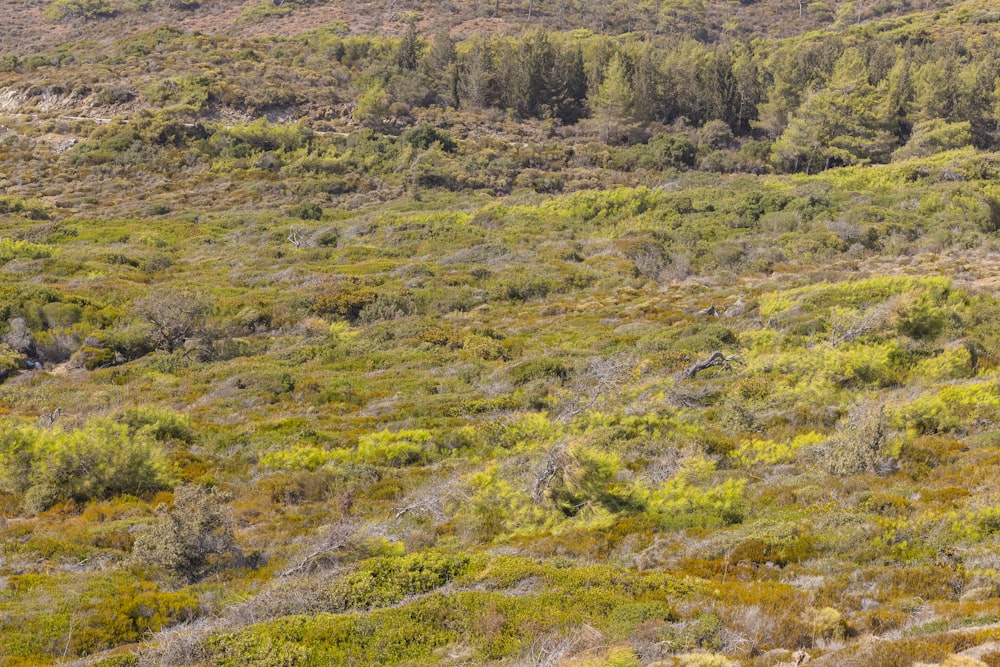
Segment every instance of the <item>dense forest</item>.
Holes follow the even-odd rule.
[[[558,0],[342,3],[299,0],[31,0],[0,9],[9,28],[0,38],[0,666],[520,665],[646,667],[1000,665],[1000,382],[1000,81],[996,2],[671,0],[611,3]]]

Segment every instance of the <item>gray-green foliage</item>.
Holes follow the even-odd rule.
[[[227,496],[216,489],[208,489],[195,485],[184,485],[175,489],[173,506],[169,508],[163,505],[157,508],[157,519],[137,535],[132,552],[132,563],[141,566],[153,566],[190,581],[195,581],[215,566],[223,564],[227,557],[234,558],[238,555],[233,531],[225,507]]]
[[[860,405],[853,408],[848,418],[842,422],[837,433],[822,452],[822,463],[827,472],[841,476],[875,472],[885,457],[885,450],[887,438],[887,426],[884,410],[881,406],[867,405]]]

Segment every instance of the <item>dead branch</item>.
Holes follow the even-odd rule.
[[[298,229],[292,228],[290,233],[287,238],[288,242],[292,244],[295,248],[299,248],[303,247],[305,239]]]
[[[456,473],[431,485],[418,490],[409,496],[407,505],[399,507],[394,507],[395,513],[393,518],[397,520],[409,513],[429,515],[435,522],[440,523],[446,521],[449,517],[447,511],[457,504],[468,500],[468,496],[463,489],[460,476]]]
[[[573,405],[558,416],[555,421],[565,423],[577,415],[590,410],[603,397],[617,390],[627,382],[630,372],[634,365],[634,361],[629,355],[616,355],[616,356],[592,360],[588,365],[587,372],[582,376],[581,381],[593,380],[589,397],[581,391],[577,393]]]
[[[293,566],[280,573],[279,578],[283,578],[294,574],[311,571],[320,566],[325,561],[333,561],[337,552],[344,548],[350,543],[355,531],[355,526],[344,521],[333,525],[328,533],[319,545],[303,557]]]
[[[716,350],[709,358],[694,364],[685,371],[682,375],[682,379],[692,379],[700,372],[712,367],[721,367],[727,370],[731,369],[732,365],[737,363],[742,364],[742,360],[737,355],[727,356]]]
[[[844,342],[850,342],[879,328],[885,323],[892,311],[896,306],[896,299],[874,306],[850,316],[832,317],[830,339],[827,343],[832,347]]]
[[[551,481],[558,475],[562,473],[565,463],[565,448],[562,444],[551,449],[542,468],[538,473],[534,484],[532,497],[535,504],[540,503]]]
[[[61,407],[57,407],[50,413],[45,413],[39,416],[38,420],[39,422],[39,426],[43,428],[48,428],[52,427],[56,420],[61,416],[62,412]]]

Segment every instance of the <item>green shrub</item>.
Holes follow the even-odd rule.
[[[371,464],[398,467],[419,463],[426,463],[437,457],[437,446],[430,431],[422,430],[404,430],[395,432],[385,431],[363,435],[358,442],[357,457],[362,462]]]
[[[357,279],[351,279],[336,283],[315,298],[312,304],[312,310],[318,314],[329,315],[335,315],[354,322],[365,307],[376,301],[378,294],[375,288]]]
[[[309,202],[296,205],[287,210],[287,215],[304,220],[321,220],[323,213],[322,207],[314,203]]]
[[[160,592],[154,584],[143,582],[128,584],[113,587],[113,597],[93,599],[84,604],[82,611],[89,612],[80,626],[75,628],[70,637],[69,648],[74,655],[88,655],[127,644],[138,642],[150,634],[179,623],[190,622],[201,615],[201,608],[197,597],[190,592]]]
[[[52,252],[49,247],[24,241],[13,240],[9,238],[0,238],[0,264],[8,262],[15,258],[38,259],[50,257]]]
[[[78,304],[59,302],[50,302],[42,307],[41,311],[44,319],[47,325],[50,329],[65,329],[80,321],[82,314],[82,309]]]
[[[688,459],[673,477],[652,492],[649,501],[650,510],[660,517],[663,527],[669,529],[687,528],[692,526],[707,527],[717,527],[742,522],[745,503],[745,479],[728,479],[717,485],[711,485],[710,481],[715,469],[714,463],[700,456]]]
[[[173,507],[158,507],[156,521],[137,533],[130,560],[135,565],[161,568],[188,581],[195,581],[211,571],[238,561],[239,553],[235,545],[234,533],[226,512],[225,503],[229,498],[219,491],[194,485],[185,485],[175,489]]]
[[[548,277],[537,275],[529,271],[523,271],[511,275],[507,275],[494,281],[490,288],[491,296],[496,299],[511,301],[527,301],[538,298],[542,298],[558,290],[558,286],[554,280]]]
[[[660,634],[660,639],[669,650],[673,652],[689,651],[697,649],[717,651],[722,649],[722,632],[724,628],[722,620],[714,614],[705,612],[692,619],[676,622],[665,627]]]
[[[357,321],[364,324],[369,324],[380,321],[393,320],[413,314],[417,311],[418,306],[410,292],[406,290],[395,292],[380,292],[373,301],[365,305],[357,314]]]
[[[341,450],[330,451],[310,446],[300,445],[293,448],[283,449],[263,455],[258,462],[261,467],[283,470],[301,470],[314,471],[330,462],[341,461],[345,458],[344,454]]]
[[[738,340],[734,332],[728,327],[717,324],[709,324],[707,325],[694,325],[686,328],[679,333],[677,342],[672,346],[673,350],[695,352],[710,352],[732,347],[738,344]]]
[[[47,207],[42,201],[35,199],[27,199],[14,195],[0,196],[0,214],[7,213],[15,213],[32,220],[46,220],[50,218]],[[5,238],[1,240],[8,248],[7,244],[14,244],[13,248],[33,249],[33,245],[18,241],[14,241]],[[47,257],[48,253],[41,255]],[[31,253],[32,249],[27,251]]]
[[[0,443],[0,454],[4,464],[0,470],[0,483],[6,490],[22,494],[24,508],[30,512],[39,512],[62,500],[72,500],[80,502],[123,494],[146,495],[167,487],[170,475],[162,450],[148,437],[140,433],[130,434],[126,426],[103,419],[93,419],[77,430],[48,429],[8,426]]]
[[[94,19],[114,16],[117,12],[108,0],[54,0],[44,12],[45,17],[54,20],[58,20],[66,18],[73,18]]]
[[[510,368],[511,380],[517,385],[525,384],[536,380],[550,378],[563,382],[569,378],[569,371],[561,360],[550,358],[540,358],[527,361]]]
[[[272,124],[265,117],[244,125],[234,124],[217,130],[209,141],[210,144],[217,144],[225,149],[222,154],[232,156],[245,156],[273,151],[293,152],[307,145],[314,137],[313,132],[302,123],[288,124]]]
[[[155,338],[152,334],[148,325],[140,323],[124,322],[93,337],[99,338],[101,345],[111,351],[120,355],[126,360],[132,360],[140,358],[152,352],[158,348]]]
[[[4,381],[25,367],[27,361],[23,354],[14,350],[5,343],[0,343],[0,382]]]
[[[340,609],[365,609],[393,604],[411,595],[428,592],[437,589],[465,573],[471,559],[466,555],[454,555],[432,552],[423,552],[395,558],[378,558],[362,562],[357,571],[347,576],[332,588],[332,595]]]
[[[408,130],[401,135],[401,139],[415,148],[425,150],[431,148],[434,144],[438,144],[443,151],[447,153],[454,153],[457,149],[457,145],[448,133],[437,129],[427,124]]]
[[[286,16],[294,11],[295,7],[295,3],[291,3],[277,5],[269,0],[265,2],[261,2],[246,7],[240,14],[237,20],[240,23],[255,23]]]
[[[635,153],[637,157],[636,162],[639,167],[658,170],[668,167],[689,167],[695,165],[696,155],[696,146],[688,137],[678,134],[657,134],[644,146],[637,146],[629,150]]]
[[[1000,413],[1000,387],[994,382],[972,382],[962,385],[947,385],[936,387],[923,395],[893,411],[890,423],[897,428],[903,428],[915,434],[952,432],[959,432],[978,422],[995,420]]]
[[[566,516],[574,516],[589,506],[593,508],[599,507],[610,512],[640,512],[646,507],[647,495],[638,487],[621,479],[624,466],[617,456],[578,446],[565,450],[555,450],[550,456],[546,472],[539,480],[545,480],[544,486],[536,486],[534,495],[545,499]],[[552,470],[554,474],[548,475],[548,470]]]
[[[941,333],[947,323],[946,313],[934,303],[933,299],[926,293],[921,295],[913,306],[899,314],[897,328],[900,333],[915,339],[933,339]]]
[[[120,420],[128,427],[130,435],[145,434],[160,442],[175,441],[190,444],[195,441],[195,430],[190,417],[165,409],[150,407],[137,407],[125,409]]]

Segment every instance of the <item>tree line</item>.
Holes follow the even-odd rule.
[[[778,170],[812,172],[836,166],[879,162],[969,145],[984,149],[1000,148],[1000,42],[991,36],[974,39],[957,34],[933,40],[921,34],[881,39],[860,39],[855,35],[827,34],[787,40],[728,41],[708,44],[691,39],[657,40],[648,36],[607,37],[590,34],[534,32],[520,37],[480,36],[458,43],[444,33],[425,38],[412,25],[405,35],[373,61],[358,82],[371,99],[373,89],[380,103],[375,110],[362,106],[357,117],[372,123],[391,113],[394,104],[406,107],[437,105],[473,110],[499,109],[519,118],[549,119],[566,126],[584,120],[598,124],[609,140],[630,141],[630,128],[666,125],[722,128],[737,140],[750,138],[771,143],[769,159]]]

